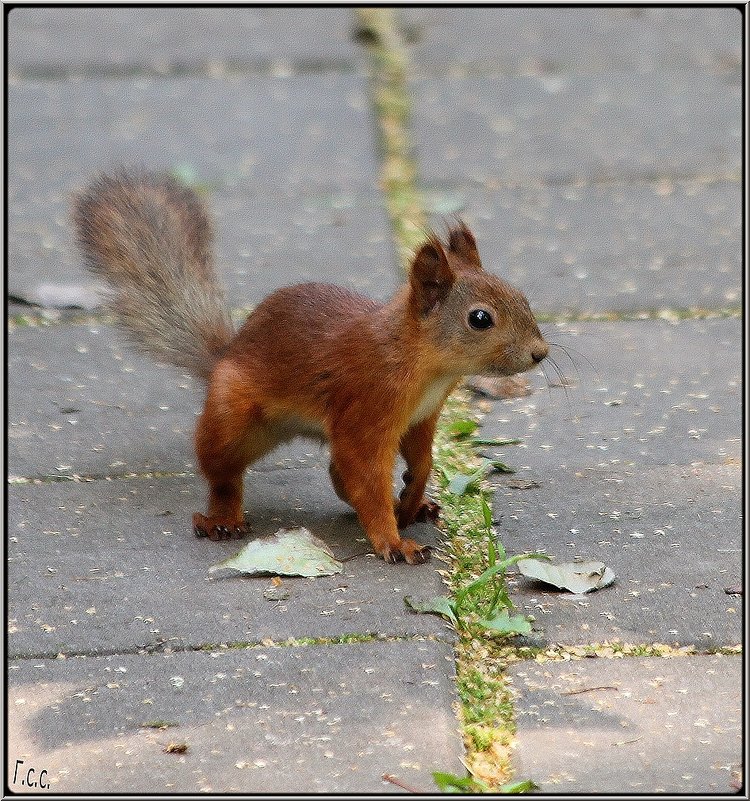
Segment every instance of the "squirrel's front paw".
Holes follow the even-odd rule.
[[[221,541],[233,539],[239,539],[248,535],[250,530],[248,525],[243,521],[240,523],[233,523],[205,517],[205,516],[199,513],[193,514],[193,530],[196,537],[207,537],[213,541]]]
[[[386,562],[393,564],[400,561],[405,561],[409,564],[424,564],[429,558],[431,549],[430,546],[424,546],[410,539],[402,539],[396,544],[385,548],[381,554]]]

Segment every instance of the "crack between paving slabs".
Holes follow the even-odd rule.
[[[75,483],[89,483],[97,481],[118,481],[135,479],[186,478],[197,477],[197,473],[189,471],[157,471],[91,474],[41,474],[26,476],[8,475],[6,483],[10,485],[38,485],[60,483],[71,480]],[[266,468],[258,468],[247,470],[248,474],[256,473],[266,475],[292,470],[299,471],[316,469],[316,465],[309,465],[295,464],[286,466],[270,466]]]
[[[406,271],[412,252],[426,236],[426,216],[421,194],[417,189],[417,170],[409,124],[410,99],[406,85],[409,63],[396,23],[393,9],[359,9],[362,26],[371,31],[372,74],[371,85],[371,99],[378,125],[381,159],[381,182],[402,268]],[[492,718],[490,743],[504,749],[505,753],[500,759],[502,766],[493,777],[493,782],[498,788],[507,780],[509,761],[507,757],[509,743],[508,720],[504,716],[498,724],[495,714],[500,707],[507,711],[507,686],[497,693],[484,717]],[[454,657],[457,671],[456,690],[459,699],[474,680],[474,670],[460,639],[454,645]],[[437,445],[443,428],[447,432],[446,419],[460,408],[464,417],[471,415],[470,407],[459,391],[446,404],[434,446],[436,472],[440,470],[440,449]],[[467,713],[469,696],[465,694],[458,710],[454,707],[462,727],[463,742],[467,748],[472,741]],[[441,496],[444,523],[452,516],[455,522],[458,515],[450,511],[451,497],[444,492]],[[477,754],[469,749],[463,763],[472,775],[471,760]],[[484,518],[477,507],[473,520],[478,526]],[[487,686],[497,690],[498,684],[493,677],[487,679]],[[449,583],[445,572],[441,571],[445,582]],[[446,415],[448,406],[452,411]]]
[[[220,61],[205,61],[193,64],[175,61],[160,68],[142,64],[108,64],[98,63],[84,64],[78,67],[69,67],[59,64],[28,66],[12,70],[8,77],[11,82],[26,81],[114,80],[136,78],[164,79],[187,78],[203,78],[214,79],[218,77],[245,76],[292,77],[304,75],[318,75],[330,72],[342,74],[354,74],[358,68],[354,62],[345,58],[311,59],[287,61],[224,59]]]
[[[44,659],[65,661],[65,659],[121,656],[143,656],[188,653],[222,653],[237,650],[246,650],[266,648],[297,648],[323,646],[350,645],[363,643],[418,642],[436,642],[450,645],[454,641],[449,637],[443,637],[438,634],[426,635],[385,635],[374,632],[352,632],[332,637],[307,638],[303,637],[292,637],[281,642],[267,638],[262,640],[213,643],[207,642],[190,645],[182,644],[169,645],[169,640],[159,641],[149,645],[129,648],[71,651],[63,654],[59,651],[40,651],[32,653],[24,653],[9,657],[7,662],[19,662]]]
[[[744,313],[743,306],[731,306],[711,308],[699,307],[684,308],[680,307],[665,306],[657,308],[645,308],[626,311],[590,312],[583,311],[562,313],[538,311],[535,316],[539,322],[545,324],[587,322],[636,322],[663,319],[670,321],[713,319],[742,318]],[[34,327],[51,327],[63,325],[114,325],[114,319],[104,313],[84,313],[77,310],[45,309],[35,306],[33,311],[9,315],[7,319],[8,331]],[[232,320],[244,319],[252,310],[244,307],[231,310]]]

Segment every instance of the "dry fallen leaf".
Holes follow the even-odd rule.
[[[504,481],[503,485],[510,488],[522,490],[540,487],[540,482],[530,479],[511,478]]]
[[[524,559],[517,563],[518,570],[525,576],[539,580],[561,589],[566,589],[576,594],[582,594],[605,587],[613,583],[615,579],[615,573],[602,562],[595,561],[581,562],[572,562],[556,564],[532,559]]]
[[[343,564],[336,560],[327,544],[314,536],[305,527],[291,529],[281,529],[271,536],[255,539],[249,542],[235,555],[209,568],[209,572],[224,569],[232,569],[248,575],[258,574],[289,575],[309,577],[331,575],[341,572]]]
[[[520,376],[502,377],[480,376],[472,376],[466,379],[466,385],[478,395],[495,399],[518,398],[531,394],[531,389],[526,379]]]

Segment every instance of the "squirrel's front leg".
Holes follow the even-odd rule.
[[[339,441],[331,437],[331,460],[348,502],[353,506],[364,529],[376,553],[389,563],[404,560],[410,564],[422,564],[429,558],[429,548],[409,539],[400,537],[393,505],[392,490],[392,472],[395,459],[395,448],[390,452],[374,450],[369,452],[361,441],[354,443],[355,451],[348,440]]]
[[[432,445],[439,412],[409,429],[402,438],[400,448],[402,454],[407,464],[407,469],[403,475],[404,485],[396,510],[399,528],[404,528],[414,522],[436,521],[441,507],[436,502],[423,495],[430,475],[432,464]]]

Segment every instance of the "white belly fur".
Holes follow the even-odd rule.
[[[437,410],[450,386],[457,380],[454,377],[450,376],[441,379],[437,379],[427,386],[417,406],[414,410],[409,421],[410,426],[420,422],[430,416]]]

